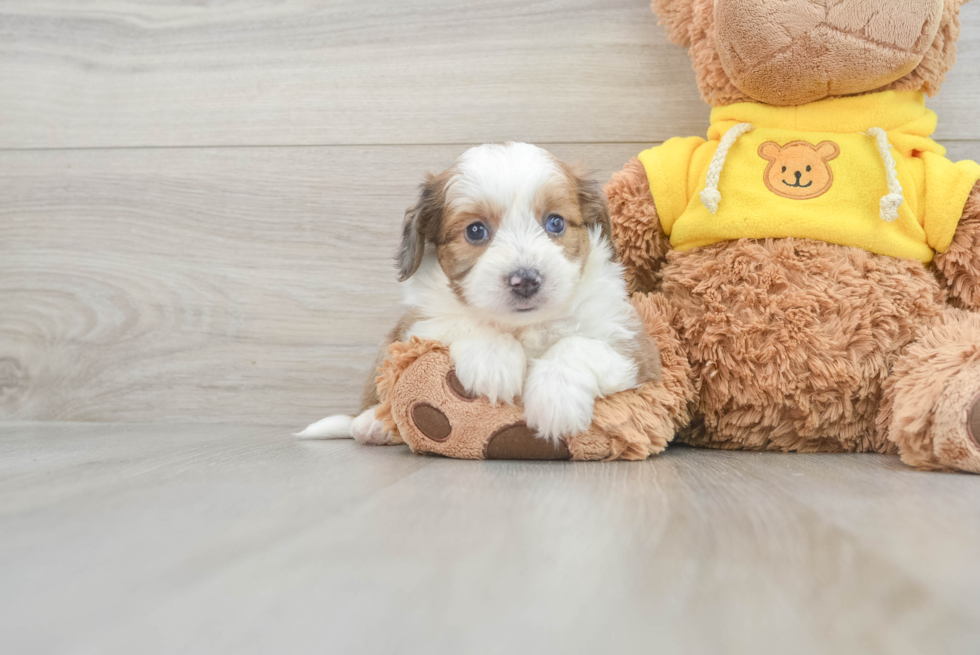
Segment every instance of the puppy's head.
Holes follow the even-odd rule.
[[[418,203],[406,212],[398,261],[401,281],[414,275],[428,254],[435,258],[447,278],[449,288],[461,303],[505,321],[523,322],[565,305],[573,296],[594,243],[610,242],[609,214],[599,185],[538,147],[521,143],[476,146],[463,154],[452,168],[438,175],[432,175],[423,183]]]

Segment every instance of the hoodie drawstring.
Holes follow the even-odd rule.
[[[707,171],[706,186],[700,195],[703,205],[713,214],[717,213],[722,198],[718,188],[721,173],[724,167],[729,151],[739,137],[755,129],[751,123],[740,123],[728,130],[721,140]]]
[[[898,209],[904,203],[903,188],[898,180],[896,162],[891,153],[891,148],[886,131],[876,126],[868,129],[866,134],[876,140],[879,151],[885,167],[889,194],[883,197],[880,202],[880,215],[883,220],[891,223],[899,218]]]

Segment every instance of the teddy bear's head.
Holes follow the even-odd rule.
[[[703,98],[714,107],[747,101],[783,106],[799,105],[824,99],[883,90],[920,90],[934,96],[955,59],[955,44],[959,34],[959,9],[967,0],[652,0],[653,8],[674,42],[689,48]]]

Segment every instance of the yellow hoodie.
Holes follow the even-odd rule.
[[[945,158],[945,149],[930,138],[938,124],[935,113],[927,109],[921,92],[884,92],[862,96],[826,100],[797,107],[776,107],[749,102],[713,109],[707,138],[674,138],[641,154],[663,230],[678,251],[741,238],[796,237],[858,247],[874,253],[928,262],[949,246],[968,197],[980,174],[980,165],[973,162],[954,163]]]

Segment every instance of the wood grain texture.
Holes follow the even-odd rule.
[[[395,0],[366,2],[357,0],[263,2],[259,0],[208,2],[124,0],[3,0],[0,13],[0,148],[211,145],[386,144],[467,143],[511,139],[544,142],[649,142],[702,131],[709,111],[699,98],[686,52],[668,42],[645,0]],[[980,5],[966,5],[960,60],[934,107],[940,112],[941,139],[980,139]]]
[[[708,111],[697,95],[686,53],[667,42],[644,0],[473,0],[224,2],[7,0],[0,2],[0,234],[0,419],[194,421],[302,425],[325,414],[356,408],[356,391],[371,365],[376,343],[401,313],[391,262],[398,226],[423,171],[444,168],[468,143],[513,138],[542,142],[563,158],[584,158],[602,180],[642,149],[668,136],[704,133]],[[935,106],[955,157],[979,158],[980,2],[965,7],[960,61]]]
[[[402,312],[393,263],[401,221],[425,170],[442,170],[463,150],[459,146],[428,147],[224,148],[0,152],[0,385],[0,417],[55,420],[199,420],[302,426],[331,412],[357,410],[359,388],[374,359],[377,345]],[[602,180],[643,147],[639,144],[552,147],[559,156],[587,161]]]
[[[363,447],[350,442],[302,442],[265,427],[0,424],[0,641],[10,653],[503,653],[834,653],[968,653],[980,642],[980,476],[918,473],[884,456],[733,453],[676,448],[646,463],[468,462],[413,456],[403,447]]]
[[[0,354],[0,418],[103,421],[209,421],[303,426],[330,413],[355,411],[361,382],[371,367],[378,343],[402,313],[392,260],[401,220],[424,170],[442,170],[463,148],[455,146],[405,147],[217,148],[0,152]],[[585,160],[603,180],[646,144],[564,145],[551,148],[560,157]],[[951,158],[980,158],[980,151],[973,142],[951,144]]]

